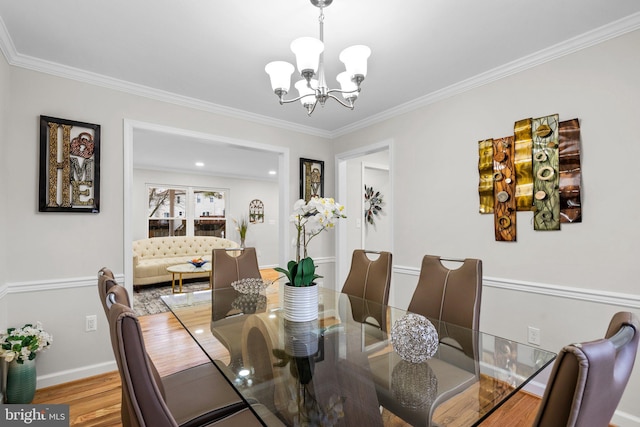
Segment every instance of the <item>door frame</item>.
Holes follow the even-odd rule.
[[[279,233],[281,237],[279,244],[279,264],[284,266],[289,258],[289,233],[288,212],[290,204],[290,157],[289,148],[205,133],[134,120],[124,119],[123,126],[124,165],[123,176],[123,196],[124,200],[123,219],[124,236],[123,261],[125,280],[125,286],[129,292],[133,293],[133,254],[132,250],[133,234],[133,202],[132,198],[133,178],[133,156],[134,130],[139,129],[167,133],[179,136],[196,138],[201,140],[238,146],[245,148],[271,152],[278,155],[279,213]]]
[[[393,254],[394,238],[393,204],[394,182],[394,170],[393,163],[394,151],[393,149],[394,143],[393,139],[386,139],[373,144],[367,145],[343,152],[335,154],[336,192],[336,200],[345,200],[347,193],[347,163],[349,160],[382,151],[388,151],[389,155],[389,178],[391,191],[386,200],[387,211],[391,218],[391,250]],[[335,282],[336,290],[339,290],[346,279],[350,268],[351,255],[347,249],[347,230],[345,227],[337,226]]]

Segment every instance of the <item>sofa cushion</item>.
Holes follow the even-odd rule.
[[[133,282],[134,286],[166,282],[172,280],[172,275],[166,271],[167,267],[174,265],[185,263],[194,258],[202,258],[211,262],[213,249],[234,248],[240,246],[235,242],[221,238],[210,236],[174,236],[170,237],[160,237],[137,240],[133,242],[133,263],[134,275]],[[207,277],[209,273],[204,272],[200,274],[195,274],[190,277]]]
[[[229,248],[238,247],[237,243],[223,238],[203,236],[173,236],[169,237],[160,237],[137,240],[133,242],[133,256],[138,256],[140,261],[146,258],[165,258],[191,256],[208,256],[210,257],[214,248]]]

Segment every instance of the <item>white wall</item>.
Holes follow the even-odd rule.
[[[259,265],[263,267],[272,267],[278,265],[279,246],[278,183],[271,181],[261,181],[211,176],[199,174],[183,174],[151,170],[135,169],[133,177],[134,182],[133,205],[133,233],[134,239],[146,238],[147,234],[147,183],[162,186],[176,185],[183,186],[191,186],[202,188],[229,189],[225,195],[226,203],[227,226],[226,238],[240,243],[239,233],[236,231],[233,219],[245,215],[248,219],[249,203],[255,199],[259,199],[265,204],[265,218],[264,223],[250,224],[247,232],[245,244],[256,248]]]
[[[481,327],[489,332],[526,342],[526,327],[532,325],[541,328],[542,348],[558,351],[563,344],[602,337],[613,312],[629,309],[640,315],[639,277],[640,229],[638,223],[637,160],[640,156],[637,127],[640,104],[640,54],[640,31],[636,31],[375,125],[337,139],[334,144],[338,153],[388,139],[395,141],[392,169],[394,190],[394,273],[391,299],[397,305],[406,306],[414,290],[421,259],[425,254],[482,258],[484,265],[484,286]],[[583,223],[563,224],[561,231],[534,232],[531,212],[518,212],[517,243],[494,241],[493,216],[478,214],[478,140],[511,135],[515,120],[558,113],[561,120],[580,118],[582,138]],[[635,370],[620,407],[617,421],[623,425],[640,425],[640,408],[636,405],[640,391],[640,362],[636,361]]]
[[[0,274],[7,294],[0,293],[0,308],[8,326],[19,326],[27,322],[42,321],[46,330],[54,335],[54,344],[38,358],[38,388],[115,369],[106,323],[95,289],[97,271],[104,266],[111,267],[120,281],[124,281],[124,194],[132,189],[123,189],[124,163],[124,120],[158,124],[174,128],[285,147],[290,150],[289,182],[298,183],[299,157],[325,160],[325,185],[331,190],[334,186],[333,147],[322,138],[213,114],[202,110],[159,101],[16,67],[6,67],[3,59],[0,66],[0,77],[8,71],[9,85],[4,78],[0,79],[3,102],[11,106],[2,117],[5,128],[2,140],[2,178],[11,178],[12,186],[2,185],[2,197],[10,201],[11,209],[5,209],[5,235],[0,244],[5,254],[5,267]],[[101,125],[101,208],[99,214],[57,213],[38,213],[38,155],[40,114]],[[314,241],[314,254],[331,268],[333,253],[333,238],[328,234]],[[98,332],[84,333],[85,316],[89,314],[98,314]],[[289,204],[299,197],[297,185],[290,185]]]

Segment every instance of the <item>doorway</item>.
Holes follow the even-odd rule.
[[[347,152],[336,154],[337,192],[338,200],[347,207],[347,220],[338,229],[336,247],[336,290],[340,290],[349,272],[353,250],[360,248],[393,252],[393,140],[386,140]],[[381,209],[374,219],[372,225],[365,216],[365,185],[374,187],[375,192],[379,191],[382,199]]]
[[[288,211],[290,203],[289,198],[289,185],[290,161],[289,148],[209,134],[125,119],[123,127],[124,131],[124,164],[123,195],[124,199],[123,226],[124,230],[123,243],[125,285],[129,292],[133,291],[133,265],[132,252],[134,203],[133,196],[134,170],[134,146],[136,136],[143,132],[153,132],[175,138],[183,143],[187,140],[196,140],[201,144],[223,147],[227,150],[235,149],[244,153],[253,152],[261,152],[277,158],[278,204],[278,226],[282,237],[278,243],[278,257],[280,265],[284,265],[288,257],[289,243]]]

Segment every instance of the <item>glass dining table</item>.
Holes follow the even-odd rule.
[[[262,292],[245,294],[229,288],[163,296],[163,301],[206,354],[221,370],[235,388],[249,404],[258,403],[276,417],[278,425],[339,426],[477,426],[555,359],[556,354],[536,347],[431,319],[438,336],[436,353],[420,363],[413,363],[400,356],[391,342],[392,327],[409,313],[405,310],[378,304],[340,293],[328,288],[319,287],[318,319],[310,322],[291,322],[284,318],[282,283],[276,282]]]

